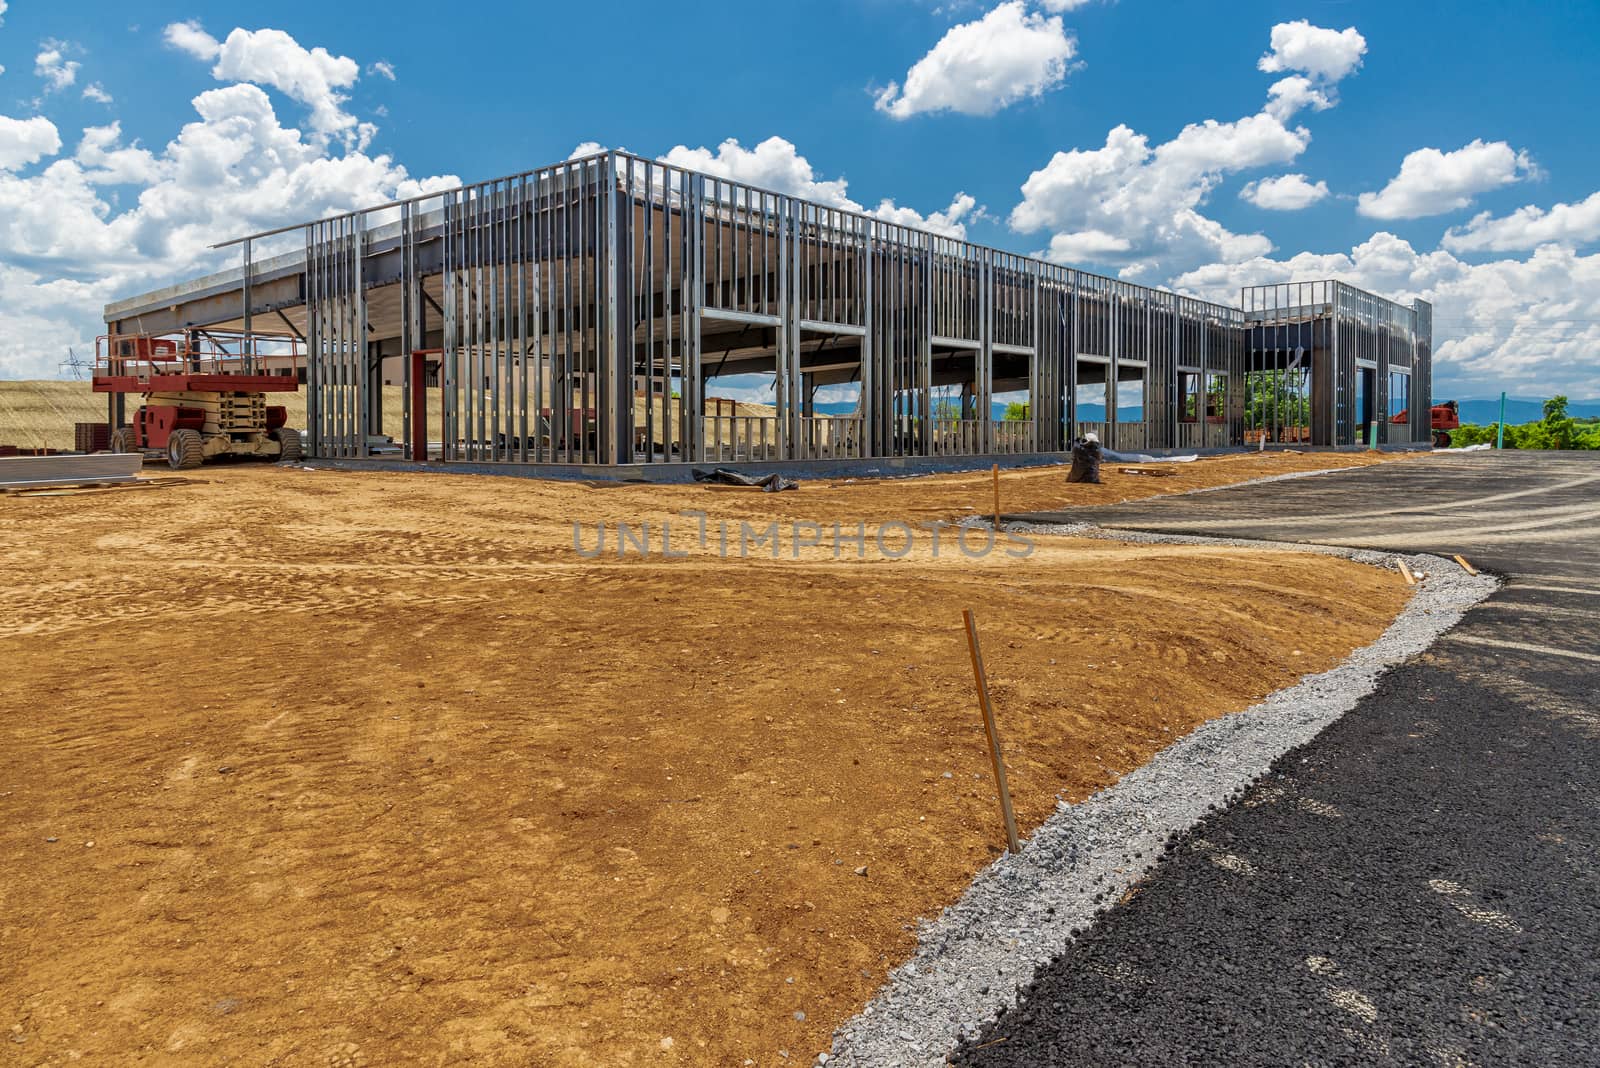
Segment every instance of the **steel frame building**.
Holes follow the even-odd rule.
[[[1410,309],[1335,280],[1250,287],[1242,291],[1242,304],[1250,338],[1246,381],[1258,386],[1252,394],[1257,417],[1249,421],[1276,441],[1288,440],[1288,427],[1298,422],[1307,443],[1322,445],[1425,441],[1430,437],[1432,306],[1419,300]]]
[[[1053,454],[1090,429],[1116,449],[1199,449],[1268,442],[1343,445],[1374,443],[1427,442],[1432,313],[1424,302],[1409,309],[1334,281],[1245,289],[1241,307],[1214,304],[1009,253],[620,152],[607,153],[240,239],[241,268],[107,306],[110,334],[230,333],[243,362],[269,361],[274,342],[290,340],[306,347],[307,454],[351,460],[396,451],[382,434],[385,367],[401,382],[404,457],[481,464],[647,464]],[[776,403],[753,414],[715,399],[718,377],[770,374]],[[853,412],[829,414],[816,407],[818,389],[840,386],[858,399]],[[993,398],[1024,390],[1029,400],[1024,418],[993,419]],[[1404,370],[1408,417],[1392,422],[1390,374]],[[300,232],[304,246],[262,261],[255,256]],[[443,425],[430,428],[422,418],[436,387]]]

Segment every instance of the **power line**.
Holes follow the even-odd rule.
[[[87,362],[78,356],[73,348],[69,346],[69,357],[58,365],[58,372],[70,369],[75,379],[81,379],[85,377],[85,373],[91,369]]]

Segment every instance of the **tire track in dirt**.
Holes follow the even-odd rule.
[[[914,920],[947,905],[994,853],[993,803],[958,620],[963,606],[979,612],[1023,826],[1108,783],[1193,726],[1342,656],[1405,598],[1392,575],[1323,561],[1056,542],[1024,561],[947,559],[867,560],[580,559],[572,554],[570,521],[650,521],[696,504],[726,519],[884,517],[909,507],[950,516],[986,489],[987,475],[776,495],[715,495],[685,487],[590,490],[511,480],[232,468],[159,499],[68,498],[1,503],[0,560],[28,576],[0,589],[0,644],[12,685],[0,704],[0,863],[15,875],[0,890],[0,1004],[15,1006],[25,1051],[198,1064],[462,1059],[484,1064],[737,1063],[809,1056],[914,946]],[[1016,494],[1062,495],[1057,471],[1016,478]],[[1252,671],[1210,654],[1224,640],[1250,650]],[[1253,618],[1247,606],[1275,589],[1274,611]],[[1094,492],[1140,492],[1133,479]]]

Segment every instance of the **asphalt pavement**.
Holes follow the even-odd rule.
[[[1600,1064],[1600,583],[1600,453],[1504,453],[1441,455],[1318,476],[1074,512],[1009,517],[1040,522],[1093,522],[1108,528],[1457,554],[1505,582],[1427,653],[1390,672],[1371,696],[1309,744],[1284,756],[1240,801],[1176,838],[1155,870],[1040,971],[1016,1008],[952,1055],[953,1063],[976,1065]]]

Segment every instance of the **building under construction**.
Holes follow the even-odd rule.
[[[182,334],[222,339],[242,364],[270,366],[288,348],[304,352],[307,456],[343,459],[382,457],[499,465],[627,465],[1057,454],[1088,430],[1118,450],[1155,450],[1267,445],[1423,444],[1430,440],[1431,308],[1423,301],[1407,308],[1335,281],[1246,288],[1238,307],[1202,301],[1008,253],[620,152],[611,152],[238,240],[240,268],[107,306],[110,335]],[[400,438],[384,434],[385,402],[401,407]],[[724,395],[751,396],[752,387],[769,391],[767,404],[735,403]]]

